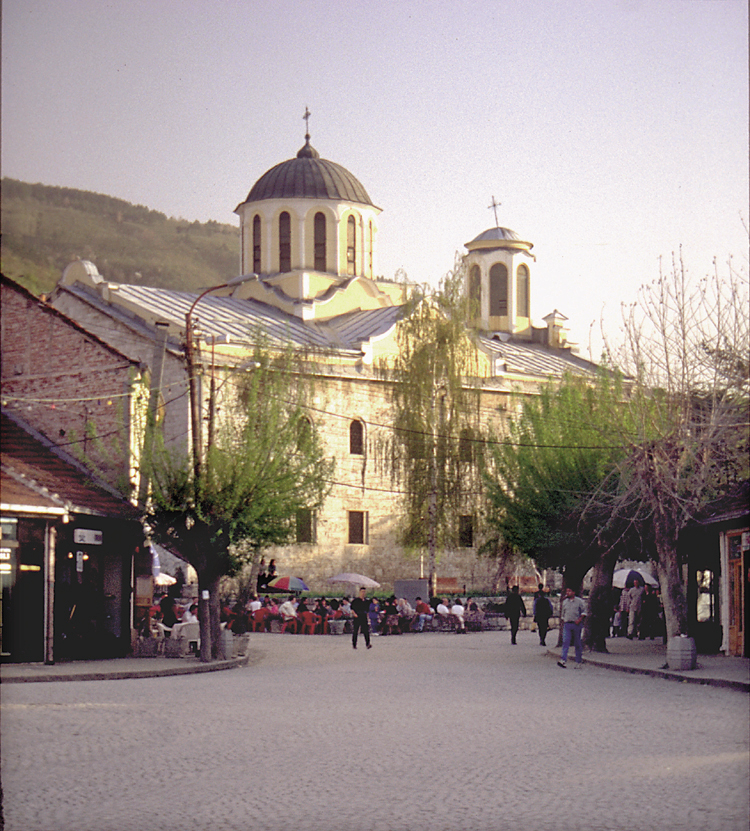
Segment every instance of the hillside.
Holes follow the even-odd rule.
[[[104,195],[72,189],[27,183],[3,177],[0,203],[2,230],[0,261],[3,273],[37,294],[51,291],[68,263],[78,258],[91,260],[106,279],[117,282],[189,289],[222,283],[237,274],[239,235],[237,227],[212,221],[202,223],[170,218],[159,212]]]

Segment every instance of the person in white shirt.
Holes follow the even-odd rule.
[[[197,615],[197,604],[193,603],[183,614],[180,621],[182,623],[195,623],[199,622]]]
[[[436,611],[437,614],[446,619],[450,616],[451,612],[447,604],[448,602],[447,598],[443,598],[437,606]]]
[[[248,606],[248,610],[251,616],[255,613],[254,612],[261,608],[262,604],[258,596],[259,595],[254,595]]]
[[[562,654],[558,666],[565,668],[571,640],[574,640],[576,668],[580,667],[582,660],[582,642],[581,638],[583,626],[586,615],[586,605],[582,599],[576,596],[574,589],[566,587],[566,596],[562,603],[561,618],[561,623],[563,627],[563,633]]]
[[[464,608],[459,598],[456,598],[454,603],[451,608],[451,613],[454,617],[456,621],[456,633],[466,633],[466,628],[464,618]]]

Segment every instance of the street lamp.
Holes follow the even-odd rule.
[[[221,284],[207,288],[194,300],[185,316],[185,332],[186,340],[185,351],[186,365],[188,374],[194,474],[197,480],[201,472],[202,456],[202,432],[201,403],[198,397],[199,393],[195,370],[195,353],[193,323],[193,313],[198,303],[211,292],[239,285],[251,279],[257,279],[257,274],[241,275]]]

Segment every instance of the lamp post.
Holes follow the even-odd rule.
[[[193,466],[195,478],[199,479],[202,463],[202,433],[201,404],[196,376],[196,353],[194,341],[193,318],[193,312],[200,301],[211,292],[235,286],[252,279],[258,279],[256,274],[237,276],[228,282],[207,288],[194,300],[185,316],[185,335],[186,339],[185,350],[186,366],[188,374],[191,424]]]

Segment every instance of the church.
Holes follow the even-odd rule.
[[[403,285],[378,275],[378,208],[363,185],[348,169],[319,155],[308,132],[298,153],[261,174],[235,212],[239,218],[239,267],[224,285],[193,292],[107,282],[93,263],[78,260],[68,266],[49,301],[53,307],[132,361],[148,368],[160,389],[165,434],[170,443],[190,448],[191,424],[185,349],[189,320],[196,347],[198,398],[207,409],[209,378],[225,378],[246,364],[261,333],[266,344],[288,345],[315,357],[316,395],[310,414],[336,464],[335,480],[323,508],[313,516],[298,518],[296,543],[263,553],[276,559],[280,573],[301,575],[313,590],[323,590],[326,578],[342,570],[365,573],[389,588],[395,580],[425,577],[425,563],[405,552],[398,541],[399,492],[372,459],[377,432],[392,423],[388,390],[375,368],[397,352],[399,326],[405,312]],[[565,316],[554,309],[537,328],[529,316],[535,261],[533,244],[506,227],[487,228],[465,245],[465,291],[473,298],[476,319],[466,322],[475,330],[484,410],[490,418],[501,418],[515,393],[533,394],[544,381],[567,373],[593,374],[596,365],[579,357],[566,341]],[[461,548],[442,553],[437,572],[444,584],[462,591],[488,588],[495,564],[476,554],[481,540],[473,533],[471,506],[467,506]]]

